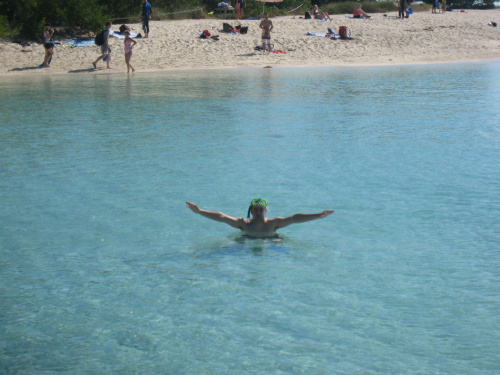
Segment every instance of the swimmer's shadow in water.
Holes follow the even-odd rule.
[[[116,338],[119,345],[144,351],[153,351],[156,347],[155,345],[149,336],[143,334],[130,332],[128,331],[125,331],[117,333]]]

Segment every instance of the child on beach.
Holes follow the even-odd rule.
[[[126,29],[124,33],[125,35],[124,47],[125,55],[125,61],[127,65],[127,73],[129,73],[131,68],[132,72],[135,72],[135,70],[130,63],[130,62],[132,55],[132,50],[135,45],[137,42],[131,38],[130,37],[130,32]]]
[[[269,20],[269,16],[266,12],[266,14],[264,14],[264,18],[261,22],[259,26],[263,31],[262,32],[262,44],[263,52],[267,51],[270,52],[271,50],[271,34],[270,34],[273,27],[272,21]]]

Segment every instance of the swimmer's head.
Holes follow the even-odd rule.
[[[250,218],[251,213],[253,217],[260,216],[260,215],[264,216],[267,211],[267,201],[264,199],[260,198],[256,198],[252,200],[250,205],[248,209],[247,218]]]

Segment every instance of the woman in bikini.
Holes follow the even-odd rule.
[[[131,38],[130,37],[130,32],[126,29],[124,33],[125,35],[124,47],[125,55],[125,61],[127,65],[127,71],[129,74],[131,68],[132,72],[135,72],[135,70],[130,63],[130,62],[132,55],[132,50],[135,45],[137,42]]]
[[[54,54],[54,45],[51,41],[51,37],[53,36],[54,32],[49,23],[44,26],[43,39],[43,43],[45,50],[45,56],[44,61],[42,65],[42,67],[49,67],[50,62]]]
[[[327,12],[324,12],[320,13],[318,7],[318,5],[314,5],[310,12],[311,16],[315,19],[324,20],[328,20],[332,21],[332,20]]]

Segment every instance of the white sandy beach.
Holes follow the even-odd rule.
[[[371,20],[351,19],[344,15],[335,15],[332,22],[325,22],[295,18],[291,16],[272,18],[274,26],[272,41],[275,49],[286,53],[264,54],[253,49],[261,43],[260,20],[245,20],[241,21],[214,19],[150,22],[150,39],[138,39],[131,62],[137,72],[179,69],[203,69],[233,67],[324,66],[381,65],[435,63],[500,59],[500,29],[488,25],[489,21],[500,22],[500,10],[473,10],[448,12],[444,14],[433,14],[429,11],[415,13],[408,19],[396,19],[397,10],[385,14],[373,14]],[[110,37],[112,52],[111,69],[107,70],[101,61],[95,71],[91,63],[99,56],[100,50],[98,46],[72,47],[64,43],[55,46],[55,54],[50,68],[38,68],[44,57],[44,47],[36,43],[26,46],[6,41],[0,42],[1,61],[0,75],[27,74],[40,75],[74,73],[113,73],[126,72],[123,49],[123,39]],[[333,40],[329,38],[306,36],[307,32],[326,33],[328,27],[337,32],[340,25],[345,25],[350,29],[353,40]],[[224,33],[222,29],[223,22],[248,26],[248,34],[241,35]],[[200,39],[198,34],[206,28],[213,35],[219,35],[220,40]],[[142,33],[141,27],[139,23],[127,25],[135,32]],[[116,31],[120,25],[113,25]]]

